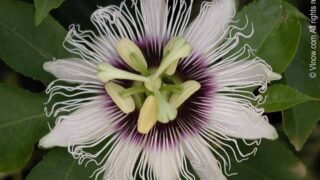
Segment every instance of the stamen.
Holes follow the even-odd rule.
[[[131,96],[123,97],[118,93],[121,92],[125,90],[125,88],[117,84],[112,82],[109,82],[105,84],[105,88],[107,92],[115,104],[119,107],[121,111],[127,114],[134,111],[135,109],[135,103],[132,97]]]
[[[170,39],[166,45],[163,52],[163,56],[166,56],[175,49],[182,47],[186,42],[186,40],[184,38],[180,37],[174,37]]]
[[[173,84],[175,85],[167,84],[163,84],[163,85],[160,90],[161,91],[172,92],[181,93],[183,89],[183,87],[179,84]]]
[[[188,98],[201,88],[201,84],[196,81],[190,80],[191,81],[187,81],[182,84],[183,90],[182,92],[178,93],[176,93],[172,94],[171,99],[170,97],[169,103],[172,107],[177,108],[183,104]]]
[[[178,47],[183,45],[185,41],[184,40],[183,38],[177,37],[173,37],[167,44],[164,49],[163,56],[165,57],[175,48],[173,47]],[[166,71],[166,74],[171,75],[173,75],[175,73],[177,66],[179,62],[179,59],[178,59],[168,67]]]
[[[158,105],[158,114],[157,118],[159,122],[164,123],[168,123],[171,119],[171,121],[175,119],[177,115],[177,109],[176,109],[171,105],[169,104],[165,98],[160,92],[159,90],[156,90],[154,93],[156,97]]]
[[[179,60],[177,60],[171,64],[167,69],[165,73],[168,75],[173,75],[175,72],[179,63]]]
[[[134,103],[135,101],[136,108],[141,109],[142,106],[145,98],[145,94],[140,93],[138,94],[131,95],[133,96]]]
[[[162,82],[160,78],[158,78],[154,80],[150,80],[149,82],[145,82],[144,84],[146,88],[147,89],[152,92],[154,91],[153,88],[160,89]]]
[[[145,98],[145,94],[141,93],[136,93],[138,94],[133,94],[133,98],[136,106],[136,108],[141,109],[142,106]],[[133,87],[143,87],[143,83],[141,82],[136,81],[133,83]]]
[[[117,51],[122,59],[130,66],[130,67],[144,75],[139,75],[118,69],[107,63],[102,63],[98,65],[97,76],[103,83],[107,83],[105,86],[107,91],[113,100],[122,111],[126,113],[134,111],[136,105],[137,106],[141,107],[139,118],[138,131],[142,133],[148,133],[152,128],[157,120],[162,123],[167,123],[170,121],[175,119],[177,115],[177,108],[195,92],[200,89],[200,84],[195,81],[188,81],[182,84],[166,84],[162,85],[162,81],[159,76],[167,70],[166,74],[170,76],[175,73],[178,63],[180,58],[185,58],[191,53],[192,47],[185,39],[178,37],[174,37],[169,41],[164,49],[164,56],[159,67],[154,74],[148,77],[149,73],[146,62],[140,49],[135,43],[128,39],[121,39],[116,46]],[[119,79],[132,80],[140,85],[126,89],[110,81],[114,79]],[[148,122],[149,113],[155,113],[157,115],[151,114],[153,121]],[[168,101],[171,93],[173,93],[170,99],[170,104]],[[146,94],[148,99],[144,99]],[[142,83],[142,82],[144,82],[144,88]],[[153,109],[157,106],[156,110]]]
[[[146,66],[143,64],[142,63],[141,59],[138,58],[140,58],[136,53],[132,53],[130,56],[130,57],[132,60],[132,61],[139,70],[136,71],[139,71],[142,75],[146,76],[149,76],[150,74]]]
[[[120,40],[119,40],[117,44],[116,45],[116,49],[118,53],[124,62],[132,68],[137,71],[142,73],[143,75],[147,75],[148,73],[147,67],[147,63],[140,49],[134,42],[129,39],[124,38]]]
[[[157,122],[158,110],[157,100],[156,100],[155,96],[149,95],[151,96],[148,96],[143,105],[140,111],[139,117],[138,120],[138,132],[142,133],[143,134],[147,134],[153,127],[156,123]]]
[[[132,73],[122,70],[116,68],[109,64],[105,63],[100,63],[97,68],[97,77],[104,83],[106,83],[110,81],[110,80],[119,79],[131,80],[135,81],[139,81],[148,82],[149,80],[148,78],[143,76]]]
[[[120,95],[123,97],[127,97],[135,94],[142,93],[146,91],[145,87],[141,86],[137,87],[132,87],[124,90],[120,92]]]
[[[170,65],[175,66],[175,64],[173,64],[180,60],[179,59],[187,57],[189,55],[190,55],[192,48],[191,46],[185,39],[176,37],[171,40],[170,40],[165,49],[165,53],[168,54],[164,56],[164,59],[162,59],[160,66],[157,70],[152,76],[152,79],[155,79],[159,77]],[[175,67],[170,67],[173,68]]]

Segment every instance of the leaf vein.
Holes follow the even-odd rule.
[[[13,28],[9,26],[2,21],[0,19],[0,25],[1,25],[5,28],[11,32],[27,44],[33,49],[37,52],[42,56],[47,59],[51,59],[49,58],[53,57],[50,53],[45,51],[38,48],[31,42],[25,38],[19,33],[16,31],[12,29]]]
[[[41,114],[34,115],[26,118],[19,119],[13,122],[11,122],[4,124],[0,125],[0,129],[10,126],[24,122],[30,120],[41,117],[45,117],[46,116],[45,113],[41,113]]]

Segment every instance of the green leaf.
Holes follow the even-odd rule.
[[[272,67],[274,72],[280,73],[284,72],[288,66],[291,62],[296,52],[300,39],[301,29],[301,25],[299,19],[293,16],[288,15],[288,17],[281,22],[269,35],[269,36],[258,51],[257,54],[260,58],[265,59],[270,66]]]
[[[276,141],[272,141],[264,140],[261,145],[255,157],[251,157],[249,160],[239,163],[233,161],[232,167],[232,171],[238,173],[237,175],[229,177],[228,179],[233,180],[246,180],[250,179],[261,180],[301,180],[305,178],[307,171],[305,166],[285,147],[280,143]]]
[[[43,104],[46,98],[42,93],[41,95],[28,92],[15,87],[8,86],[0,83],[0,94],[1,98],[0,105],[0,115],[1,113],[0,122],[0,172],[10,171],[15,170],[23,166],[29,159],[33,151],[34,145],[47,130],[47,119],[43,110]]]
[[[31,173],[27,176],[26,180],[61,180],[59,179],[68,180],[88,180],[94,171],[96,167],[91,163],[86,167],[83,165],[79,165],[77,161],[68,153],[67,149],[56,149],[58,148],[51,150],[44,158],[36,167],[32,169]]]
[[[34,0],[34,4],[36,9],[35,16],[35,23],[37,27],[48,15],[51,10],[57,8],[62,4],[64,0]]]
[[[298,18],[306,20],[308,20],[308,17],[303,14],[302,12],[289,2],[284,2],[284,7],[285,5],[284,9],[285,8],[288,14],[293,15]],[[292,0],[290,1],[294,1],[296,0]]]
[[[46,83],[50,82],[54,78],[42,69],[43,62],[51,60],[55,57],[60,58],[69,56],[62,46],[66,32],[64,28],[56,21],[52,17],[48,17],[40,26],[36,27],[33,26],[34,14],[34,10],[33,6],[22,2],[7,0],[0,0],[0,37],[1,41],[0,46],[0,58],[9,66],[18,72],[22,73],[24,75]]]
[[[288,3],[281,0],[259,0],[249,4],[240,11],[235,18],[240,20],[240,24],[245,24],[246,16],[248,16],[249,22],[253,24],[254,28],[254,35],[250,38],[242,38],[240,41],[240,47],[245,44],[249,44],[252,48],[257,50],[257,55],[271,65],[275,72],[281,73],[285,70],[292,60],[296,51],[300,38],[300,23],[297,18],[291,11],[291,7],[286,4]],[[251,34],[251,28],[247,28],[244,32],[244,34]]]
[[[300,151],[311,133],[315,127],[320,117],[320,103],[319,101],[315,101],[313,102],[305,103],[298,105],[293,108],[283,111],[283,125],[285,132],[288,137],[290,141],[294,146],[297,151]]]
[[[313,64],[311,58],[312,51],[310,50],[311,46],[311,37],[314,36],[317,40],[317,44],[319,44],[318,38],[316,34],[311,33],[309,30],[309,24],[306,20],[302,20],[302,33],[300,45],[296,55],[293,61],[290,65],[287,70],[284,74],[284,78],[288,85],[298,90],[303,93],[315,98],[320,99],[320,77],[313,78],[309,76],[312,72],[319,76],[320,75],[319,70],[320,68],[319,63]],[[290,141],[294,146],[296,150],[301,150],[304,144],[315,127],[320,117],[319,108],[320,110],[320,102],[309,102],[297,106],[283,112],[283,124],[284,130]],[[316,54],[320,54],[320,46],[317,46],[317,49],[313,50]],[[311,68],[316,66],[316,69]]]
[[[284,77],[288,85],[298,90],[303,93],[316,98],[320,99],[320,63],[312,62],[311,58],[312,58],[311,54],[316,53],[314,54],[319,55],[320,53],[319,38],[316,34],[310,33],[309,28],[309,24],[306,20],[302,20],[302,30],[301,41],[297,52],[292,62],[285,73],[284,72]],[[311,51],[311,37],[314,36],[317,44],[317,49]],[[313,78],[310,74],[315,73],[317,76]],[[316,58],[317,56],[313,59],[317,60]]]
[[[319,55],[320,53],[320,48],[318,38],[316,34],[310,33],[309,28],[309,24],[306,20],[302,20],[302,35],[300,44],[296,55],[293,61],[290,65],[287,70],[284,74],[284,78],[288,85],[296,89],[305,94],[318,99],[320,98],[320,78],[318,77],[312,78],[311,73],[314,73],[318,76],[320,76],[319,68],[320,69],[319,63],[313,64],[311,58],[312,51]],[[291,109],[283,111],[283,124],[284,130],[290,141],[298,151],[302,149],[304,144],[315,127],[320,118],[320,102],[318,101],[316,102],[310,102],[304,103],[294,107]],[[312,36],[316,37],[317,43],[318,45],[316,50],[311,50],[311,38]],[[316,66],[316,69],[311,68]]]
[[[264,108],[266,112],[274,112],[284,110],[294,106],[301,103],[313,100],[317,100],[316,99],[299,92],[291,87],[279,84],[280,85],[273,85],[269,87],[268,88],[264,95],[265,96],[267,97],[265,103],[260,106]]]

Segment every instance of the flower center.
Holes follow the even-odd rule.
[[[133,112],[137,107],[140,111],[138,122],[138,133],[147,134],[157,122],[167,123],[176,119],[178,113],[177,110],[187,99],[200,89],[201,85],[197,81],[189,80],[185,82],[177,81],[175,74],[179,61],[182,60],[190,55],[192,48],[190,44],[185,39],[178,37],[173,37],[166,45],[163,51],[163,57],[158,68],[148,68],[147,62],[140,49],[135,43],[128,39],[122,39],[117,43],[116,48],[117,51],[122,60],[130,67],[138,73],[128,72],[117,68],[107,63],[102,63],[97,66],[97,78],[104,83],[107,92],[111,98],[121,111],[127,114]],[[117,80],[118,79],[133,81],[132,86],[126,89],[112,80]]]

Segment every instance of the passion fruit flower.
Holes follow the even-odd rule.
[[[124,2],[119,6],[110,6],[99,9],[93,13],[91,19],[98,31],[97,35],[91,31],[80,31],[77,25],[71,27],[64,44],[67,50],[80,57],[44,63],[44,69],[59,78],[48,86],[47,92],[50,96],[48,102],[47,115],[56,117],[56,124],[52,131],[41,139],[39,145],[45,149],[56,146],[67,147],[69,152],[82,163],[96,163],[99,167],[93,174],[96,178],[103,173],[104,179],[134,179],[138,177],[144,179],[173,180],[182,178],[194,179],[190,169],[189,162],[201,179],[224,179],[230,169],[231,155],[239,162],[256,152],[256,147],[261,138],[276,139],[278,134],[268,122],[263,109],[257,107],[263,102],[262,96],[253,94],[251,89],[259,87],[262,93],[270,81],[280,79],[280,75],[273,73],[271,67],[261,59],[253,55],[253,50],[247,45],[239,47],[239,39],[249,38],[253,35],[240,32],[248,27],[248,23],[241,28],[236,27],[236,21],[232,21],[235,13],[235,5],[233,0],[220,0],[203,3],[198,16],[188,25],[192,8],[192,1],[178,0],[169,1],[161,0],[133,0],[129,2]],[[252,147],[252,151],[245,154],[240,149],[238,141]],[[51,101],[55,98],[60,100]]]

